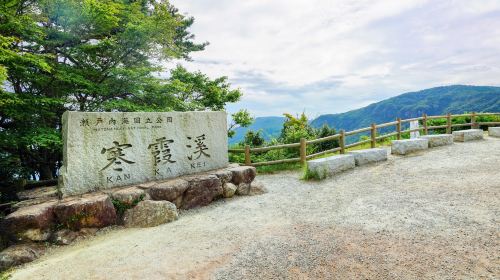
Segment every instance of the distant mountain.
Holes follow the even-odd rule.
[[[262,134],[265,140],[268,141],[279,136],[285,119],[284,117],[277,117],[271,116],[273,117],[257,117],[253,123],[248,127],[242,127],[236,128],[235,132],[236,132],[233,138],[229,138],[229,143],[230,145],[242,142],[246,133],[249,129],[255,131],[262,130]]]
[[[347,131],[369,126],[372,122],[379,123],[394,121],[397,117],[406,118],[418,117],[425,113],[429,115],[440,115],[448,113],[481,112],[500,112],[500,87],[453,85],[426,89],[421,91],[405,93],[367,106],[359,109],[353,110],[343,113],[322,115],[311,121],[311,125],[315,127],[320,127],[325,123],[338,130],[343,129]],[[280,133],[284,119],[283,117],[258,117],[255,121],[249,128],[238,128],[234,137],[229,140],[230,144],[238,143],[242,141],[247,130],[250,129],[257,131],[261,129],[266,140],[278,137]]]
[[[381,123],[393,121],[398,117],[405,118],[419,117],[424,113],[431,115],[440,115],[448,113],[481,112],[500,112],[500,87],[454,85],[433,88],[415,92],[406,93],[367,106],[362,108],[338,114],[334,114],[322,115],[311,122],[312,126],[319,127],[326,123],[330,126],[339,129],[351,130],[369,126],[372,122]]]

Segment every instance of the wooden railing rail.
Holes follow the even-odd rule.
[[[244,161],[245,165],[258,166],[299,162],[304,165],[307,160],[330,153],[338,152],[343,154],[350,148],[369,143],[371,148],[375,148],[378,141],[389,137],[396,136],[397,140],[401,139],[403,133],[409,133],[418,131],[425,135],[429,134],[429,130],[440,129],[446,128],[446,134],[451,134],[452,128],[468,126],[472,128],[478,128],[481,126],[500,125],[500,122],[477,122],[477,117],[484,116],[500,115],[500,113],[479,113],[473,112],[466,114],[452,114],[429,116],[425,113],[420,117],[405,119],[397,118],[395,121],[379,124],[372,123],[371,126],[350,131],[341,130],[338,134],[312,140],[300,139],[300,143],[285,144],[263,147],[252,148],[247,145],[242,149],[228,149],[228,153],[244,153],[245,157]],[[259,153],[279,149],[287,149],[299,148],[299,158],[294,158],[252,163],[251,158],[251,153]],[[323,151],[308,155],[306,146],[334,140],[338,140],[339,147]],[[346,145],[346,136],[369,132],[369,137],[370,138]],[[402,130],[402,125],[414,121],[419,121],[419,128]],[[429,126],[427,121],[436,119],[445,119],[447,123],[443,125]],[[452,120],[459,117],[470,117],[470,123],[452,124]],[[395,125],[395,131],[380,135],[377,129],[390,127]]]

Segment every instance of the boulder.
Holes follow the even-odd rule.
[[[30,262],[38,258],[43,254],[45,250],[45,246],[41,244],[35,244],[31,243],[29,244],[24,244],[14,245],[9,247],[1,252],[0,253],[0,271],[2,271],[14,266],[15,266]]]
[[[24,241],[28,240],[37,241],[46,241],[50,235],[50,227],[54,224],[55,220],[54,212],[53,211],[57,201],[55,200],[40,204],[23,207],[5,217],[1,223],[1,227],[3,234],[12,240],[19,241]]]
[[[176,220],[178,217],[178,212],[176,206],[172,203],[168,201],[159,201],[147,200],[139,202],[134,208],[126,210],[124,217],[124,225],[127,227],[152,227],[156,226]]]
[[[240,183],[237,187],[236,194],[239,195],[248,195],[250,192],[250,183]]]
[[[245,183],[240,184],[237,189],[236,194],[239,195],[246,195],[250,196],[263,194],[268,192],[263,183],[259,182],[253,182],[249,184]]]
[[[368,149],[353,151],[349,152],[349,154],[354,156],[355,164],[357,166],[387,160],[387,150],[383,148],[374,148],[372,149]]]
[[[257,182],[253,181],[250,185],[250,190],[248,194],[249,195],[251,196],[256,195],[260,195],[268,192],[267,188],[266,188],[262,182]]]
[[[471,141],[475,140],[479,140],[483,139],[483,130],[479,129],[470,129],[466,130],[454,131],[452,132],[454,141],[461,142]]]
[[[232,183],[236,185],[238,185],[241,183],[251,183],[254,179],[256,175],[256,168],[251,166],[238,166],[240,167],[235,167],[228,169],[228,170],[232,172]]]
[[[441,146],[449,145],[453,144],[453,135],[449,134],[436,134],[434,135],[428,135],[420,136],[420,138],[427,139],[428,141],[428,146],[429,148]]]
[[[492,137],[500,137],[500,127],[489,127],[488,130],[488,135]]]
[[[429,145],[427,139],[419,138],[415,138],[413,139],[397,140],[393,140],[392,143],[391,148],[391,152],[392,154],[401,155],[405,155],[414,152],[428,149]]]
[[[75,241],[76,239],[94,235],[97,231],[97,229],[95,228],[83,228],[78,231],[74,231],[67,229],[62,229],[55,232],[51,235],[50,241],[55,244],[60,245],[68,245]]]
[[[146,195],[145,190],[138,187],[134,186],[117,190],[114,191],[110,194],[113,200],[115,200],[119,201],[124,204],[130,205],[139,201],[143,200]]]
[[[322,179],[327,177],[355,167],[355,163],[354,156],[350,154],[346,154],[342,155],[337,155],[308,161],[307,164],[308,168],[308,172],[314,174],[318,179]]]
[[[173,203],[178,207],[180,207],[182,203],[183,197],[185,192],[188,188],[188,181],[181,179],[173,179],[175,180],[170,180],[158,183],[148,189],[149,196],[153,200],[162,200],[169,201]]]
[[[233,184],[228,182],[224,184],[223,185],[223,195],[226,199],[227,198],[233,197],[238,187]]]
[[[77,197],[67,198],[57,205],[55,206],[54,211],[57,222],[64,227],[75,230],[86,227],[93,228],[102,228],[116,223],[117,217],[115,209],[110,198],[104,194],[93,194],[91,195],[85,195],[81,197]]]
[[[220,180],[217,176],[213,175],[200,175],[187,178],[188,184],[188,188],[185,192],[181,207],[183,209],[189,209],[207,205],[219,197],[223,195],[223,190],[222,185]]]
[[[221,169],[223,170],[217,170],[213,175],[217,176],[221,181],[221,182],[223,185],[228,182],[231,182],[232,180],[232,173],[230,170],[226,169]]]

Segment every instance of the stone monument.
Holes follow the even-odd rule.
[[[150,181],[159,180],[226,167],[228,163],[227,142],[227,118],[225,112],[68,112],[63,114],[63,160],[58,187],[63,196],[82,194],[88,192]]]

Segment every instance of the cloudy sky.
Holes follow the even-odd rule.
[[[312,118],[322,114],[348,111],[404,92],[451,84],[500,85],[500,0],[328,0],[319,1],[309,0],[171,0],[173,4],[184,14],[195,17],[195,23],[191,30],[199,43],[207,40],[210,44],[205,51],[193,54],[193,62],[181,62],[191,70],[200,70],[211,77],[228,76],[232,86],[241,88],[245,95],[239,103],[228,107],[230,113],[246,107],[256,116],[280,115],[284,112],[297,113],[304,111]]]

